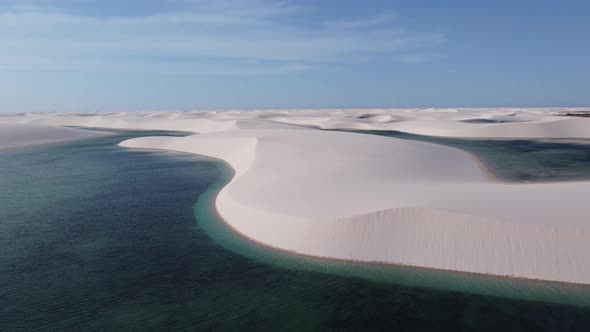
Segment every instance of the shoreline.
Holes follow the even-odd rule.
[[[547,295],[546,288],[561,287],[575,291],[581,290],[590,292],[590,284],[557,281],[491,274],[434,268],[393,262],[354,260],[307,254],[270,245],[244,234],[237,229],[222,216],[217,206],[218,198],[221,193],[235,177],[235,170],[224,160],[208,156],[204,156],[224,165],[231,172],[230,179],[214,184],[214,190],[211,195],[207,208],[212,211],[216,220],[211,221],[220,224],[223,230],[240,239],[245,244],[267,252],[270,256],[278,255],[315,265],[324,262],[339,264],[344,264],[358,270],[361,275],[321,271],[313,268],[309,270],[325,273],[329,273],[370,280],[374,278],[362,277],[366,271],[357,268],[385,269],[385,273],[392,273],[394,269],[400,271],[408,271],[416,273],[427,273],[426,279],[437,275],[446,278],[452,278],[463,283],[467,277],[469,284],[475,283],[479,285],[483,285],[483,289],[494,288],[509,289],[504,285],[496,282],[507,283],[526,292],[532,292],[533,298],[522,296],[510,296],[506,294],[491,294],[487,292],[470,290],[439,287],[432,283],[419,283],[408,285],[412,287],[420,287],[434,288],[446,291],[451,291],[488,296],[496,296],[514,299],[522,301],[539,301],[538,296]],[[586,301],[577,301],[572,297],[565,297],[573,301],[556,301],[548,295],[549,299],[543,296],[544,301],[580,307],[590,308],[590,298]],[[257,255],[253,256],[236,251],[231,248],[225,248],[252,259],[258,259],[267,264],[276,264]],[[400,284],[399,280],[385,279],[379,278],[381,282]],[[210,234],[215,241],[225,247],[224,240],[220,240]],[[201,205],[199,197],[195,206]],[[558,299],[565,299],[560,295]],[[192,154],[198,156],[204,155]]]
[[[553,224],[543,225],[534,223],[522,225],[514,222],[501,222],[504,220],[488,219],[482,219],[468,211],[456,213],[453,212],[452,207],[442,210],[436,207],[413,208],[409,205],[410,209],[417,209],[418,214],[427,213],[414,221],[413,212],[407,213],[403,206],[386,206],[386,214],[391,211],[395,214],[387,214],[382,221],[388,223],[376,225],[379,220],[374,218],[382,211],[378,209],[368,210],[369,214],[345,214],[351,212],[341,212],[347,222],[341,227],[329,222],[313,225],[315,220],[303,215],[292,220],[285,220],[282,225],[273,223],[271,219],[280,218],[286,211],[269,210],[263,206],[251,206],[241,201],[239,196],[236,202],[233,198],[226,200],[222,200],[224,193],[227,194],[229,189],[232,188],[232,196],[237,187],[241,193],[246,193],[253,184],[253,177],[261,181],[263,175],[260,169],[256,169],[247,179],[236,187],[231,186],[237,182],[235,176],[221,189],[215,201],[215,206],[225,223],[230,225],[233,229],[252,241],[257,242],[271,248],[279,249],[293,254],[355,262],[370,262],[374,264],[382,264],[402,266],[419,267],[442,271],[454,271],[479,275],[490,275],[505,278],[535,280],[567,284],[582,285],[587,284],[576,280],[584,280],[583,275],[571,274],[572,266],[561,267],[550,264],[553,260],[549,260],[542,254],[538,263],[542,264],[539,269],[529,261],[525,264],[527,257],[541,253],[548,252],[552,246],[542,246],[538,241],[551,240],[550,244],[561,246],[565,245],[570,254],[580,243],[578,238],[583,234],[578,232],[579,226],[562,225],[557,237],[550,239],[546,236],[554,237]],[[124,146],[138,148],[155,148],[173,150],[207,156],[227,162],[235,172],[239,173],[240,180],[246,169],[250,169],[250,164],[242,164],[249,158],[240,155],[241,159],[236,159],[234,155],[229,155],[225,152],[220,151],[211,142],[217,142],[223,135],[205,136],[198,135],[188,139],[160,139],[155,137],[138,139],[122,144]],[[452,165],[469,160],[475,163],[465,169],[470,174],[467,179],[474,180],[475,188],[490,188],[496,191],[496,187],[489,187],[490,182],[489,173],[482,172],[481,161],[469,152],[453,147],[442,146],[438,144],[422,142],[416,142],[410,145],[414,151],[431,151],[425,148],[429,145],[434,153],[423,156],[431,158],[449,151],[455,150],[455,155],[460,158],[454,160]],[[518,253],[511,253],[510,248],[501,249],[509,260],[498,260],[498,246],[502,246],[502,242],[513,239],[519,243],[524,244],[527,255],[523,256]],[[401,145],[403,150],[406,145],[399,140],[391,140],[387,138],[356,139],[351,136],[342,136],[348,138],[342,143],[359,141],[371,144],[376,143],[385,145],[378,147],[386,149],[389,145],[388,141],[396,142],[392,147]],[[347,247],[344,243],[325,246],[321,243],[327,243],[321,237],[343,229],[345,238],[353,241]],[[377,246],[366,247],[366,237],[360,237],[353,234],[357,229],[363,232],[372,229],[377,226]],[[458,243],[461,252],[479,243],[478,238],[484,239],[487,246],[475,252],[465,252],[466,256],[458,255],[463,259],[453,260],[457,252],[453,246]],[[313,134],[302,142],[314,141],[318,139],[326,140],[328,145],[342,139],[338,136],[320,134]],[[442,246],[433,260],[428,252],[433,250],[421,250],[415,251],[417,243],[427,245],[431,243],[436,247]],[[450,239],[442,238],[438,241],[436,233],[440,227],[444,227],[443,232],[447,230],[453,234]],[[415,227],[430,227],[430,230],[425,228],[417,233],[410,232],[404,235],[406,231],[404,227]],[[420,242],[413,242],[409,246],[405,244],[404,236],[414,237]],[[396,231],[400,226],[403,232],[391,237],[378,235]],[[228,221],[228,211],[233,215],[229,220],[233,220],[238,217],[242,219],[237,225]],[[230,148],[239,151],[244,150],[238,145],[231,143]],[[356,215],[362,218],[356,221],[367,220],[367,224],[353,222]],[[391,218],[403,218],[395,220],[401,223],[390,224],[387,220]],[[536,241],[529,234],[530,230],[539,234]],[[553,252],[550,257],[562,257],[563,253]],[[489,256],[492,261],[488,264],[484,264],[482,260]],[[294,140],[295,148],[302,149],[303,145]],[[441,218],[450,222],[442,224],[434,221]],[[463,167],[455,170],[455,174],[463,174]],[[271,189],[285,184],[280,182],[272,185]],[[525,269],[513,269],[521,263]],[[464,227],[474,227],[472,231],[464,230]],[[292,237],[293,231],[301,235],[297,237]],[[348,249],[342,251],[338,251],[341,245]],[[466,236],[476,239],[463,241]],[[292,132],[287,137],[291,138],[296,133]],[[512,190],[507,187],[503,188],[497,187],[503,190]],[[221,208],[221,202],[228,205]],[[494,177],[493,183],[500,182]],[[241,163],[232,166],[237,160]],[[297,162],[305,164],[304,159]],[[225,141],[225,145],[234,141]],[[493,236],[490,238],[491,234],[496,234],[497,238]],[[523,184],[520,188],[529,187]],[[575,264],[572,268],[580,268]],[[437,163],[435,167],[443,166]],[[339,218],[328,216],[324,218]],[[357,135],[366,137],[371,135]],[[268,156],[264,160],[269,162]],[[270,175],[276,177],[278,173]],[[309,240],[302,241],[309,236]],[[493,273],[495,271],[507,273]],[[512,261],[511,265],[505,263]],[[299,185],[300,189],[306,188]],[[239,171],[234,167],[240,167]],[[487,193],[484,197],[490,197]],[[502,214],[505,210],[499,210]],[[563,259],[569,259],[566,255]],[[461,217],[454,221],[457,216]],[[383,245],[389,246],[385,249]],[[289,163],[289,167],[294,167]],[[467,259],[466,263],[462,263]]]
[[[366,135],[371,135],[423,143],[432,144],[459,151],[468,155],[474,160],[486,178],[495,183],[523,185],[548,184],[571,183],[590,183],[590,175],[588,180],[572,179],[567,179],[556,181],[513,181],[500,177],[494,173],[492,168],[486,165],[485,160],[472,151],[464,150],[455,146],[437,142],[425,141],[409,138],[402,138],[390,136],[386,136],[365,132],[373,130],[343,130],[323,129],[316,126],[312,126],[308,128],[311,128],[326,131],[343,132]],[[478,140],[491,141],[499,140],[504,141],[512,141],[516,140],[523,141],[532,141],[549,139],[551,138],[509,138],[495,139],[483,137],[479,138],[449,137],[441,136],[427,136],[428,137],[439,138],[443,139],[447,138],[452,139],[459,139],[468,141],[474,139]],[[411,133],[401,132],[402,133],[418,136],[426,136],[426,135],[415,134]]]
[[[111,136],[116,135],[116,133],[107,131],[99,131],[88,129],[74,128],[77,130],[81,130],[87,132],[88,136],[82,137],[72,137],[52,139],[36,142],[32,142],[21,144],[12,145],[3,147],[0,147],[0,153],[2,153],[16,150],[42,146],[56,144],[69,143],[83,140],[92,139]],[[69,128],[67,127],[61,127],[64,128]]]

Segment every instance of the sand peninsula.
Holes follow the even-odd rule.
[[[179,130],[197,133],[186,137],[141,137],[121,142],[123,147],[173,150],[204,155],[222,159],[234,169],[235,175],[219,194],[215,204],[221,216],[234,229],[245,236],[268,246],[303,254],[338,259],[399,264],[447,270],[582,284],[590,284],[590,261],[587,256],[590,249],[590,182],[561,182],[528,184],[504,183],[486,176],[473,156],[459,150],[439,145],[378,136],[316,129],[392,130],[424,135],[472,138],[590,138],[590,118],[558,115],[585,112],[589,109],[381,109],[373,110],[214,111],[89,114],[29,114],[0,117],[0,137],[13,137],[19,129],[2,134],[11,125],[51,127],[74,126],[154,130]]]

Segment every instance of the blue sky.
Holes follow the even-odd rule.
[[[0,4],[0,112],[228,109],[402,107],[590,106],[590,1],[442,1],[250,0],[2,0]]]

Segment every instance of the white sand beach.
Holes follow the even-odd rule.
[[[486,175],[473,155],[459,150],[433,144],[356,133],[325,131],[316,129],[392,130],[425,135],[474,138],[590,138],[590,118],[557,116],[576,109],[382,109],[374,110],[216,111],[91,114],[31,114],[0,117],[0,143],[6,139],[25,142],[33,125],[58,130],[76,130],[59,126],[78,126],[132,129],[182,130],[197,133],[186,137],[142,137],[121,142],[124,147],[174,150],[210,156],[224,160],[235,170],[235,176],[217,197],[216,206],[221,216],[233,229],[251,239],[275,248],[303,254],[338,259],[399,264],[457,271],[585,284],[590,284],[590,260],[586,257],[590,247],[590,208],[588,204],[590,182],[565,182],[526,184],[504,183]]]

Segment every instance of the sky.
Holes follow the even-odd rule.
[[[0,0],[0,112],[179,110],[216,109],[379,108],[408,107],[547,107],[590,106],[590,1],[500,0],[411,0],[403,1],[381,0],[119,0]]]

